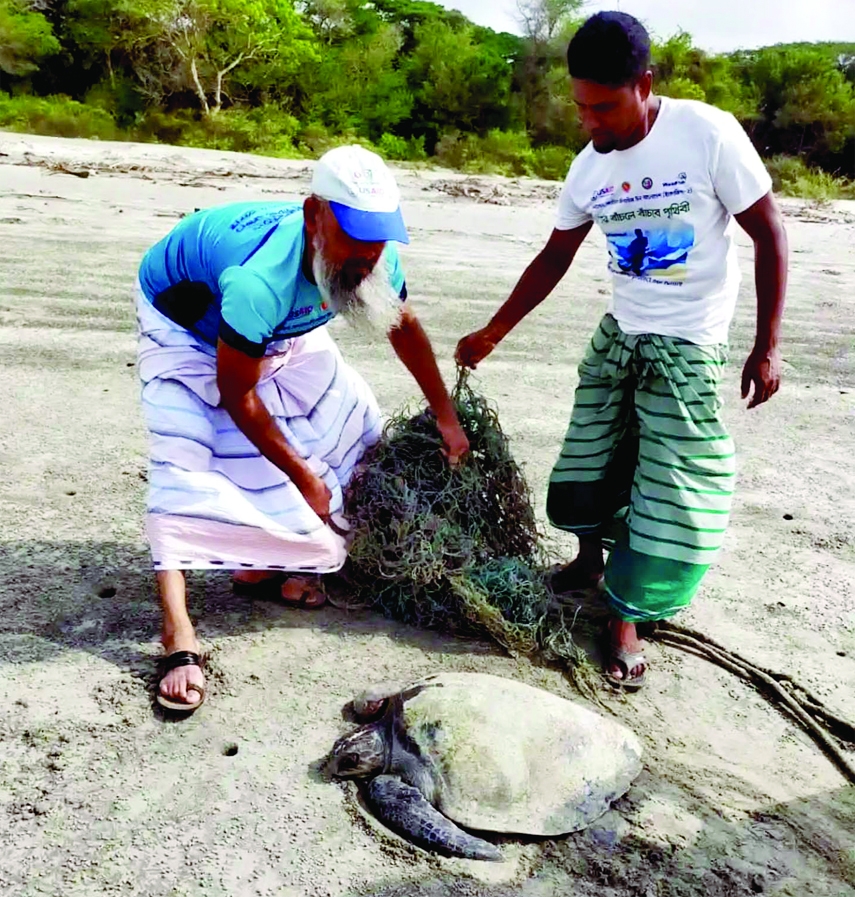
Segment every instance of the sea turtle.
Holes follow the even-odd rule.
[[[464,672],[433,675],[402,689],[387,683],[364,692],[353,700],[354,714],[366,723],[335,742],[327,765],[333,776],[368,778],[367,800],[377,817],[391,828],[430,850],[471,859],[502,860],[498,847],[470,834],[454,823],[476,831],[555,837],[584,828],[604,813],[628,788],[641,769],[641,746],[636,736],[621,724],[546,691],[494,675]]]

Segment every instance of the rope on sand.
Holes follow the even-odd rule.
[[[817,697],[787,674],[776,672],[757,666],[734,652],[730,651],[702,633],[662,621],[648,637],[687,651],[710,661],[749,682],[760,692],[787,711],[807,732],[850,781],[855,782],[855,766],[834,739],[855,745],[855,726],[835,714]]]

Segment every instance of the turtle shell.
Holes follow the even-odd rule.
[[[624,793],[641,770],[641,743],[629,729],[580,705],[517,681],[481,673],[442,673],[404,691],[400,710],[405,750],[414,750],[427,760],[436,783],[436,806],[441,812],[463,826],[477,830],[546,836],[565,834],[584,828],[604,813]]]

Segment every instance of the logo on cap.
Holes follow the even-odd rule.
[[[327,201],[340,227],[353,239],[369,242],[382,242],[393,240],[404,243],[409,241],[399,206],[399,191],[392,174],[380,156],[358,145],[338,147],[324,154],[316,164],[312,180],[311,191],[317,197]]]

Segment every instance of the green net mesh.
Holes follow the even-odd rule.
[[[367,453],[347,492],[345,512],[355,532],[346,574],[357,601],[377,609],[389,617],[423,627],[476,636],[489,636],[512,652],[530,653],[538,649],[567,660],[578,661],[578,651],[561,623],[556,630],[538,526],[526,480],[512,456],[495,410],[470,386],[466,372],[461,372],[452,396],[470,444],[470,454],[458,468],[451,468],[441,454],[442,440],[430,411],[410,416],[403,412],[389,421],[382,440]]]

